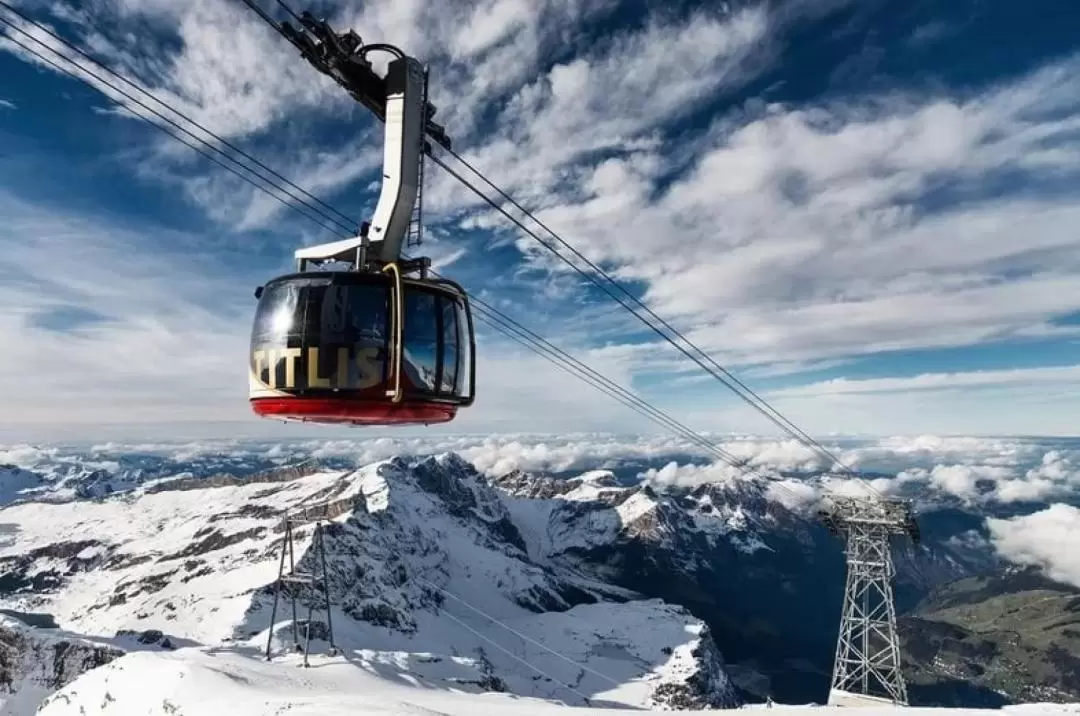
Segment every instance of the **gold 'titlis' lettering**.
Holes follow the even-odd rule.
[[[285,388],[294,388],[296,384],[296,361],[302,354],[301,348],[289,348],[280,351],[285,360]]]
[[[382,381],[383,364],[379,359],[380,348],[376,346],[365,346],[357,349],[355,362],[359,372],[356,383],[355,388],[361,390],[375,386]]]
[[[319,377],[319,348],[315,347],[309,347],[308,352],[308,363],[307,388],[330,388],[330,379]]]
[[[276,373],[277,361],[276,351],[273,349],[268,349],[266,352],[267,357],[268,375],[268,379],[267,383],[270,388],[277,388],[277,377]]]
[[[349,379],[349,352],[348,348],[343,346],[337,349],[336,380],[336,388],[343,389],[348,387]]]

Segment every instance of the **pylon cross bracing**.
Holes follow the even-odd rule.
[[[845,538],[847,572],[845,594],[828,705],[883,702],[904,705],[908,703],[906,687],[901,669],[901,659],[891,579],[895,573],[890,542],[892,535],[908,535],[918,544],[919,535],[909,502],[897,500],[865,499],[833,497],[831,509],[821,512],[822,519],[831,531]]]
[[[270,660],[279,599],[283,590],[291,603],[293,648],[304,655],[303,665],[308,667],[311,638],[311,628],[317,603],[325,612],[327,637],[330,656],[337,653],[332,627],[325,539],[325,522],[329,520],[328,511],[321,507],[315,510],[305,509],[286,516],[283,521],[284,533],[282,539],[278,576],[274,584],[274,597],[265,657]],[[294,551],[294,527],[314,523],[309,551],[313,558],[311,572],[298,571]],[[305,586],[311,592],[307,595],[308,611],[302,647],[300,641],[298,604]],[[289,564],[286,570],[286,558]]]

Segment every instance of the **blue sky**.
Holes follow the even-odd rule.
[[[489,0],[473,3],[334,0],[316,6],[340,28],[353,27],[369,42],[393,42],[431,64],[434,101],[456,149],[812,434],[1075,434],[1080,397],[1080,11],[1065,0],[1022,3],[844,0],[708,3],[599,0]],[[60,75],[0,39],[0,333],[9,338],[0,356],[0,441],[140,436],[323,435],[329,430],[259,421],[246,406],[246,353],[255,286],[290,266],[293,249],[331,236],[139,120],[95,90]],[[349,216],[365,218],[373,208],[382,128],[236,0],[102,0],[91,3],[21,0],[15,5],[195,120],[237,144]],[[698,429],[756,433],[768,427],[746,406],[548,256],[432,166],[426,196],[428,251],[445,272],[553,342]],[[478,402],[446,430],[477,432],[655,429],[627,409],[482,327]]]

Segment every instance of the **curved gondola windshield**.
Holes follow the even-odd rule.
[[[288,394],[334,393],[344,397],[387,400],[386,389],[392,381],[391,283],[382,276],[349,274],[345,276],[290,276],[266,285],[257,308],[251,343],[251,368],[256,379],[270,389]],[[428,398],[456,401],[465,399],[469,356],[468,319],[463,301],[455,294],[425,285],[406,282],[403,286],[402,385],[405,397]]]

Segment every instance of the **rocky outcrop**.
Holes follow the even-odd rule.
[[[699,641],[688,650],[693,667],[688,674],[679,674],[678,678],[663,680],[653,691],[651,702],[655,708],[675,710],[698,710],[714,708],[735,708],[742,704],[737,692],[725,670],[723,658],[708,627],[703,625],[699,633]]]
[[[35,629],[18,620],[0,616],[0,703],[8,702],[7,713],[32,713],[38,702],[47,695],[65,686],[87,671],[104,665],[124,654],[121,650],[52,630]],[[23,710],[15,710],[17,704]]]

